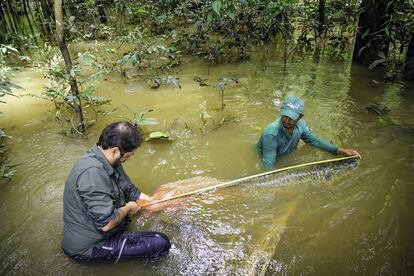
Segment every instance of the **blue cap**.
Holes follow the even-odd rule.
[[[294,120],[297,120],[304,111],[304,102],[300,99],[298,97],[292,96],[288,96],[283,102],[281,106],[280,113],[282,116],[286,116]]]

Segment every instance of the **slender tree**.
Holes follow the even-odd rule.
[[[1,23],[0,32],[0,41],[1,43],[5,43],[6,41],[5,33],[6,34],[9,32],[7,22],[5,16],[5,12],[3,8],[3,5],[0,1],[0,14],[3,16],[0,16],[0,25]]]
[[[43,15],[43,20],[44,18],[43,24],[46,26],[47,32],[49,35],[50,42],[54,40],[53,35],[53,25],[52,27],[53,17],[52,12],[50,7],[51,5],[52,4],[48,1],[50,0],[40,0],[41,8]]]
[[[405,79],[410,80],[414,80],[414,33],[411,37],[408,47],[408,48],[405,61],[404,72]]]
[[[321,37],[324,31],[325,27],[325,8],[326,10],[325,4],[325,0],[319,0],[318,9],[318,20],[317,33],[317,37]]]
[[[362,11],[359,18],[359,23],[353,55],[353,60],[368,66],[370,64],[374,61],[379,59],[379,54],[382,52],[386,57],[388,53],[389,37],[387,34],[386,24],[390,19],[390,14],[392,14],[392,0],[363,0],[361,5]]]
[[[29,14],[27,4],[26,6],[26,2],[25,0],[21,1],[23,2],[23,7],[26,18],[30,29],[34,39],[37,44],[37,42],[36,36],[32,25],[32,24]]]
[[[6,5],[1,4],[2,6],[3,13],[6,24],[6,25],[11,33],[14,34],[16,34],[16,30],[13,24],[13,22],[10,15],[11,11],[10,12],[9,7],[6,7]]]
[[[34,15],[32,12],[32,17],[35,18],[35,22],[36,21],[43,39],[46,40],[50,40],[50,32],[48,31],[45,23],[46,21],[43,17],[42,9],[40,4],[39,1],[34,1],[33,3],[34,11]],[[30,8],[29,11],[31,10]]]
[[[83,115],[81,104],[81,100],[79,95],[79,91],[73,66],[70,54],[66,44],[64,29],[63,13],[62,6],[62,0],[54,0],[55,15],[56,25],[56,39],[64,60],[66,68],[66,72],[68,76],[70,84],[72,96],[76,97],[77,101],[78,102],[74,101],[73,106],[75,110],[79,115],[79,123],[82,134],[85,130]]]
[[[325,4],[325,0],[319,0],[318,5],[318,21],[314,27],[315,35],[315,49],[314,53],[313,58],[315,61],[319,60],[320,55],[321,51],[323,38],[323,34],[325,30],[325,11],[326,7]]]
[[[16,33],[19,33],[19,24],[17,23],[16,14],[16,13],[13,8],[13,5],[10,0],[7,1],[8,8],[10,15],[11,20],[10,20],[12,25],[14,26],[14,29]]]
[[[106,24],[108,20],[107,21],[107,16],[106,16],[104,7],[105,3],[104,0],[98,0],[96,1],[98,13],[99,19],[101,23]]]

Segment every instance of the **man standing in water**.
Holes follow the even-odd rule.
[[[167,254],[171,245],[166,235],[155,232],[129,232],[125,231],[130,220],[128,216],[136,214],[140,209],[137,203],[138,199],[150,200],[151,198],[138,190],[133,184],[123,169],[122,164],[130,158],[142,142],[142,136],[134,126],[127,122],[117,122],[109,125],[105,128],[100,136],[98,143],[85,153],[75,164],[69,175],[65,185],[63,197],[63,231],[62,250],[68,255],[80,261],[112,261],[117,262],[121,259],[142,258],[155,258]]]
[[[261,135],[256,147],[261,155],[263,164],[266,170],[271,169],[276,163],[278,157],[289,153],[295,149],[300,139],[301,139],[306,143],[336,155],[355,156],[361,156],[356,150],[340,148],[326,141],[321,139],[314,135],[302,119],[304,115],[304,102],[296,96],[288,96],[283,102],[280,111],[281,117],[276,119],[275,121],[267,126]]]

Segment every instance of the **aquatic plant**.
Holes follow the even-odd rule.
[[[4,179],[11,180],[17,171],[15,168],[20,164],[12,165],[10,165],[5,163],[5,156],[6,150],[4,142],[5,142],[5,139],[10,139],[13,137],[8,136],[3,129],[0,129],[0,179]]]
[[[6,65],[5,61],[6,55],[12,55],[17,56],[18,52],[17,50],[9,45],[4,45],[0,44],[0,98],[6,95],[17,97],[19,97],[13,93],[13,89],[21,89],[23,88],[11,82],[10,82],[9,78],[12,68]],[[4,159],[5,149],[4,140],[11,137],[7,135],[4,129],[0,129],[0,178],[10,180],[16,171],[13,167],[16,167],[4,163]],[[0,99],[0,103],[5,104],[7,103]],[[0,115],[4,114],[0,110]]]
[[[211,86],[215,88],[220,92],[221,96],[221,109],[223,110],[225,105],[224,102],[224,97],[225,85],[231,84],[235,84],[239,83],[238,79],[233,77],[221,77],[216,83]]]
[[[199,116],[201,123],[201,125],[200,130],[204,133],[205,133],[218,129],[224,125],[234,122],[238,122],[238,119],[231,113],[224,110],[213,111],[211,112],[207,112],[206,102],[204,100],[199,106],[200,110],[199,112]]]
[[[161,79],[158,75],[168,72],[172,72],[172,69],[181,63],[180,58],[180,51],[177,51],[174,46],[154,45],[147,45],[141,41],[135,47],[135,49],[127,53],[120,59],[116,62],[119,66],[121,75],[125,77],[125,71],[124,66],[129,65],[136,68],[141,71],[140,77],[150,80]],[[172,78],[168,76],[163,80],[163,84],[169,82]],[[151,82],[149,82],[151,88],[154,88]],[[162,83],[160,82],[156,89]]]
[[[9,45],[6,45],[0,44],[0,97],[4,97],[6,95],[14,96],[15,97],[19,97],[13,93],[13,89],[21,89],[23,88],[9,81],[9,76],[12,70],[12,68],[6,65],[6,61],[5,60],[8,55],[10,55],[17,56],[18,52],[16,49]],[[0,100],[0,103],[7,103],[5,102]]]
[[[155,131],[156,132],[151,132],[147,138],[145,138],[145,141],[157,140],[168,141],[174,141],[174,140],[171,136],[169,132],[165,132]]]
[[[98,119],[98,115],[100,114],[104,116],[108,114],[100,108],[110,103],[112,100],[93,95],[93,93],[97,87],[93,85],[89,85],[89,83],[93,82],[107,72],[105,71],[99,71],[87,77],[83,80],[79,82],[79,96],[74,96],[70,91],[67,79],[68,78],[63,65],[63,59],[57,52],[51,59],[48,64],[48,70],[46,76],[48,82],[44,88],[42,94],[44,99],[51,101],[54,105],[54,114],[56,121],[67,127],[64,127],[70,129],[69,133],[77,133],[83,135],[79,130],[80,128],[79,124],[75,123],[73,119],[73,111],[76,110],[76,105],[80,104],[85,114],[86,121],[89,126],[95,123]],[[74,73],[79,75],[79,66],[75,64]],[[89,117],[88,108],[92,109],[93,118]]]
[[[173,77],[169,75],[165,77],[159,77],[159,76],[148,79],[147,82],[150,88],[156,89],[157,88],[164,84],[173,86],[173,87],[181,89],[181,84],[178,78]]]
[[[139,128],[143,126],[157,125],[158,123],[158,121],[154,118],[144,118],[147,114],[155,110],[151,109],[147,109],[139,111],[135,111],[130,108],[126,105],[124,104],[123,106],[131,113],[133,117],[132,119],[127,117],[125,118],[127,119],[133,124],[137,127]]]
[[[149,118],[144,116],[151,112],[155,110],[151,109],[147,109],[139,111],[135,111],[130,108],[126,105],[123,106],[131,113],[133,117],[132,118],[124,117],[124,118],[128,120],[138,128],[145,134],[143,127],[146,126],[150,126],[157,125],[159,124],[157,120],[157,119],[149,117]],[[169,132],[153,131],[155,132],[150,132],[148,136],[145,139],[145,141],[158,140],[170,141],[174,141]]]

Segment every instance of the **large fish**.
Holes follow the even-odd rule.
[[[211,177],[200,176],[168,183],[161,186],[154,194],[151,201],[143,200],[139,200],[138,204],[143,211],[152,212],[161,210],[170,206],[175,206],[189,197],[181,196],[187,194],[194,195],[198,192],[209,190],[209,186],[213,190],[218,184],[218,188],[236,185],[253,185],[257,186],[268,185],[276,186],[283,185],[294,182],[296,184],[309,181],[309,179],[316,179],[329,180],[333,175],[352,169],[358,164],[358,160],[354,159],[349,159],[339,162],[329,163],[288,171],[260,176],[250,176],[239,179],[242,181],[235,180],[226,182],[221,182],[215,178]],[[151,202],[159,201],[166,200],[159,203],[151,204]],[[175,198],[171,200],[167,199]]]

